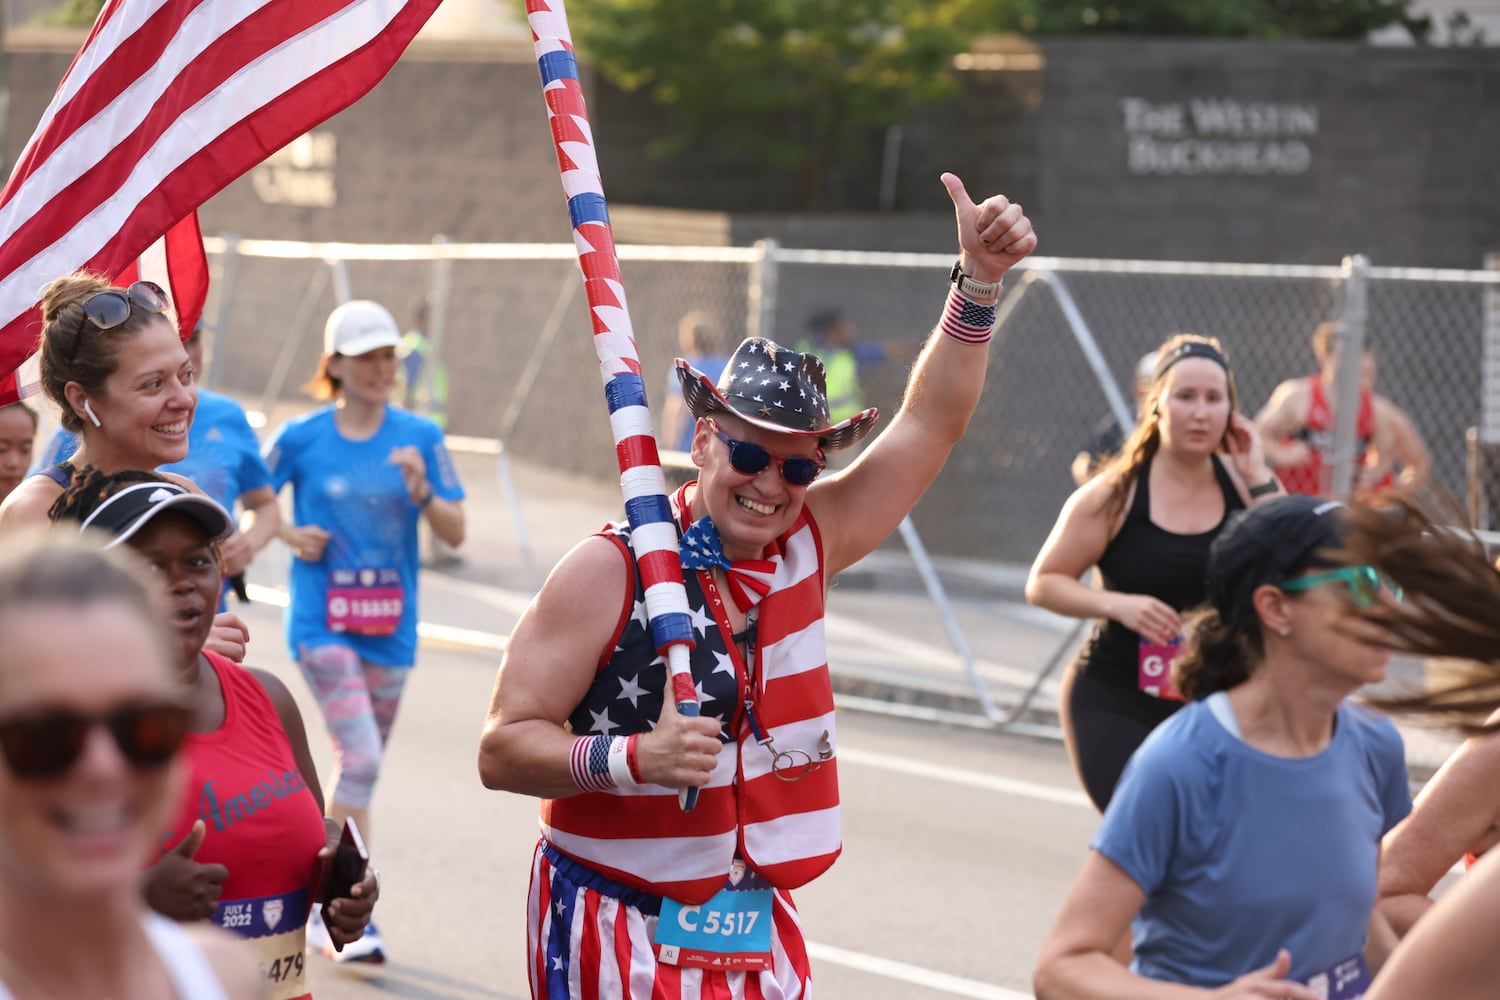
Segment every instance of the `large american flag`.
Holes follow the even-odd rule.
[[[356,101],[386,74],[440,0],[108,0],[0,195],[0,403],[30,389],[16,384],[15,369],[34,352],[42,323],[36,308],[40,290],[51,280],[83,266],[115,277],[207,199],[277,149]]]

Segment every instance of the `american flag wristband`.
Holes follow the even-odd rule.
[[[996,305],[982,305],[969,300],[955,287],[950,287],[940,325],[944,334],[966,344],[985,344],[991,339],[997,313]]]
[[[613,741],[608,735],[578,737],[575,741],[570,754],[570,771],[575,784],[584,791],[605,791],[618,786],[610,764],[611,752]],[[620,736],[617,740],[623,743],[626,738]]]

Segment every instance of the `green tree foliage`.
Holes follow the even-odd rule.
[[[104,0],[65,0],[65,2],[38,15],[35,20],[41,24],[49,26],[82,27],[86,28],[93,25],[102,9]]]
[[[830,169],[845,156],[865,156],[870,129],[904,122],[913,106],[952,95],[956,87],[951,62],[974,35],[973,11],[982,0],[570,0],[568,7],[573,36],[584,59],[624,90],[645,89],[669,115],[671,130],[653,149],[669,156],[708,140],[730,153],[755,157],[774,169],[795,175],[802,209],[821,208]]]
[[[1431,31],[1431,18],[1412,15],[1411,0],[988,0],[980,17],[994,27],[1036,36],[1077,35],[1122,35],[1265,39],[1362,39],[1373,31],[1393,25],[1404,26],[1420,41]]]

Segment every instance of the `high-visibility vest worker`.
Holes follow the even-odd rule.
[[[448,378],[445,365],[431,352],[431,340],[421,329],[413,329],[403,334],[398,352],[401,358],[401,371],[404,383],[403,401],[406,409],[415,412],[422,412],[441,427],[446,428],[446,401],[448,397]],[[424,400],[421,391],[428,363],[432,365],[430,395]]]

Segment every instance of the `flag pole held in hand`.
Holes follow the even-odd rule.
[[[563,0],[527,0],[526,7],[560,172],[574,234],[617,453],[626,514],[632,529],[632,545],[645,589],[645,604],[657,652],[666,654],[671,697],[682,716],[698,717],[699,705],[688,659],[694,642],[674,523],[651,421],[593,141]],[[679,803],[686,812],[696,804],[698,788],[689,787],[679,793]]]

